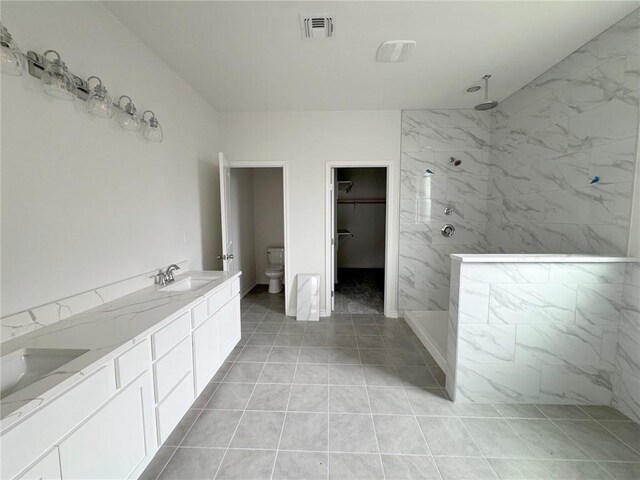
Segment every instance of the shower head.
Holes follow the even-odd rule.
[[[488,85],[489,78],[492,76],[487,74],[483,78],[485,82],[485,88],[484,86],[485,93],[485,97],[484,101],[475,106],[474,109],[480,111],[490,110],[498,106],[498,102],[493,100],[489,100]]]

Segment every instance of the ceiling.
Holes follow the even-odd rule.
[[[351,2],[283,2],[279,1],[245,2],[126,1],[103,3],[114,14],[219,111],[348,110],[420,108],[467,108],[477,103],[481,96],[464,94],[464,88],[487,72],[492,74],[491,94],[498,100],[504,99],[639,6],[639,2],[613,1],[496,2],[492,1],[386,2],[357,1]],[[299,14],[333,15],[335,19],[335,38],[310,41],[302,41]],[[376,50],[384,40],[408,39],[417,41],[412,58],[404,63],[376,63]]]

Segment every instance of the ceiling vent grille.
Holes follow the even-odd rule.
[[[309,39],[332,38],[334,31],[334,20],[333,16],[301,16],[301,23],[303,38],[305,39]]]

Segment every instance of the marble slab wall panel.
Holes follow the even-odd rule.
[[[486,231],[489,160],[489,147],[491,120],[489,114],[472,110],[407,110],[402,112],[402,131],[400,239],[399,276],[399,306],[401,310],[447,310],[449,301],[450,265],[449,255],[453,253],[480,253],[487,252]],[[439,230],[446,223],[454,224],[456,231],[452,237],[444,238]],[[457,167],[449,161],[452,157],[462,162]],[[444,215],[444,208],[451,206],[451,215]]]
[[[319,308],[320,286],[320,276],[317,274],[297,274],[297,314],[296,319],[299,321],[319,321]]]
[[[621,313],[615,356],[615,369],[616,375],[614,380],[613,405],[628,416],[640,422],[640,263],[628,264],[624,282],[622,286]]]
[[[130,278],[43,305],[35,307],[25,311],[6,316],[0,319],[0,336],[3,342],[65,319],[144,288],[154,284],[154,275],[158,271],[152,271]],[[188,262],[184,261],[176,264],[183,270],[188,270]]]
[[[452,278],[456,278],[456,298],[450,301],[450,329],[448,367],[455,375],[447,384],[447,390],[456,401],[469,402],[578,404],[611,405],[616,386],[620,394],[617,398],[630,409],[638,407],[637,385],[640,372],[640,288],[632,284],[640,275],[624,263],[471,263],[453,261]]]
[[[501,103],[492,115],[491,147],[490,151],[488,215],[485,232],[492,252],[626,254],[637,155],[640,78],[640,8],[592,40]],[[600,184],[589,184],[594,175],[600,177]]]

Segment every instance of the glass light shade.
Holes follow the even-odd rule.
[[[65,64],[61,60],[59,55],[54,51],[48,51],[43,54],[43,58],[50,52],[55,53],[58,57],[47,64],[42,74],[41,80],[43,90],[49,95],[63,100],[70,101],[75,100],[76,94],[76,85],[75,80],[68,70]]]
[[[24,58],[19,48],[6,28],[0,24],[0,41],[1,51],[0,64],[2,73],[13,76],[22,76],[24,65]]]
[[[164,137],[162,128],[159,123],[153,112],[148,110],[142,114],[143,129],[142,134],[145,139],[151,142],[159,143],[163,141]],[[145,120],[145,115],[148,113],[152,114],[149,120]]]
[[[113,103],[111,98],[106,89],[98,77],[90,77],[88,80],[95,78],[100,82],[90,93],[86,102],[87,110],[89,113],[100,117],[109,118],[113,115]]]
[[[130,113],[123,109],[118,115],[117,120],[120,127],[126,130],[133,131],[138,131],[141,126],[141,122],[138,116],[134,113]]]

